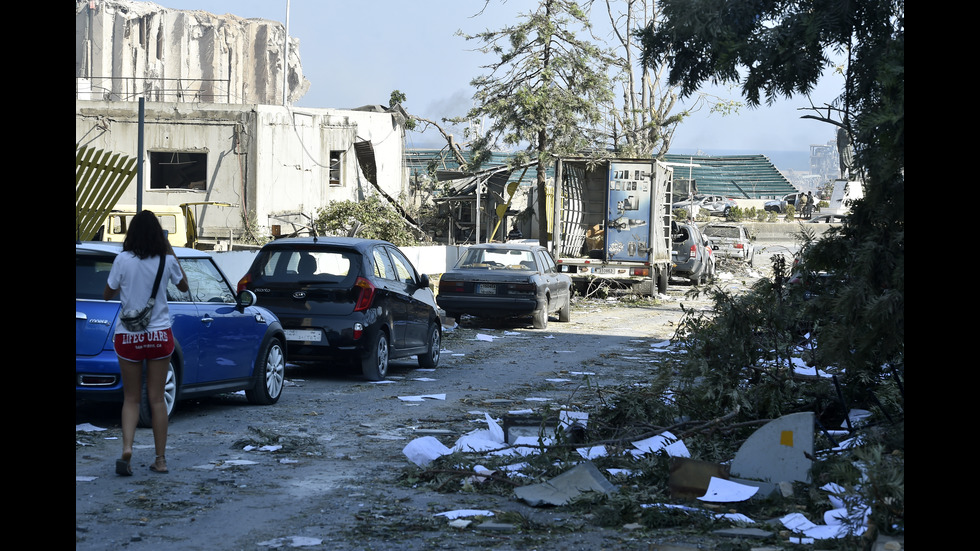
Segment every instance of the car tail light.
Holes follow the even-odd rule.
[[[742,249],[744,248],[744,244],[740,243],[736,243],[734,246],[734,248],[738,249]]]
[[[643,268],[631,268],[631,275],[634,276],[646,277],[650,275],[650,269],[645,267]]]
[[[237,285],[237,292],[241,292],[247,289],[247,285],[252,282],[252,278],[251,274],[247,273],[240,280]]]
[[[362,277],[358,277],[353,286],[360,288],[360,292],[355,306],[354,311],[365,311],[371,306],[376,288],[370,281]]]
[[[460,293],[464,291],[463,284],[462,282],[458,281],[445,280],[441,279],[439,285],[439,292],[442,293],[454,293],[452,292]]]
[[[360,339],[363,334],[363,324],[359,323],[354,323],[353,330],[353,339],[356,340]]]
[[[696,245],[692,245],[690,249],[690,256],[692,256],[692,257],[697,255],[697,249]]]
[[[532,294],[536,293],[536,286],[532,283],[516,283],[514,284],[508,284],[507,288],[509,293],[522,294]]]

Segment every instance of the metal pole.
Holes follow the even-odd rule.
[[[141,213],[142,207],[143,175],[144,153],[144,132],[145,110],[145,98],[140,96],[138,104],[138,147],[136,205],[136,211]]]
[[[283,71],[283,81],[282,86],[283,90],[282,97],[282,105],[287,107],[288,89],[288,66],[289,44],[289,22],[290,0],[286,0],[286,12],[285,27],[284,48]]]

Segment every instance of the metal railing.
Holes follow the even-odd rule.
[[[166,102],[217,103],[232,103],[231,86],[230,79],[200,79],[178,78],[138,77],[77,77],[75,83],[76,100],[134,101],[143,96],[147,101]]]

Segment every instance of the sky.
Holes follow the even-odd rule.
[[[478,44],[457,35],[457,30],[471,35],[486,29],[500,29],[536,6],[537,0],[489,0],[484,7],[485,0],[289,0],[289,34],[300,41],[299,51],[304,75],[310,82],[310,89],[295,105],[301,107],[351,108],[369,104],[387,105],[392,90],[400,90],[408,97],[402,106],[410,113],[434,120],[462,115],[471,106],[473,93],[470,80],[487,72],[482,67],[493,61],[491,55],[474,50]],[[825,144],[835,138],[833,126],[799,117],[804,113],[797,109],[811,104],[801,96],[753,109],[743,106],[737,115],[722,116],[703,109],[682,122],[675,133],[671,153],[702,153],[710,155],[757,153],[767,154],[780,169],[806,170],[810,144]],[[287,0],[160,0],[155,3],[169,8],[201,10],[217,14],[231,13],[240,17],[286,21]],[[832,101],[842,91],[843,78],[827,76],[810,95],[818,106]],[[406,137],[408,148],[437,146],[438,135],[433,130],[425,134],[409,133]],[[741,99],[738,91],[720,86],[704,90],[721,98]],[[595,15],[593,22],[597,29],[607,21],[604,13]],[[775,158],[787,158],[792,166],[781,166]]]

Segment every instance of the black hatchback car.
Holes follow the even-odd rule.
[[[438,365],[441,343],[441,321],[427,275],[418,273],[406,256],[393,244],[385,241],[342,237],[281,238],[263,246],[237,288],[252,290],[264,306],[277,315],[285,331],[290,360],[344,359],[357,362],[368,380],[381,380],[387,376],[389,360],[417,355],[419,366],[430,368]]]

